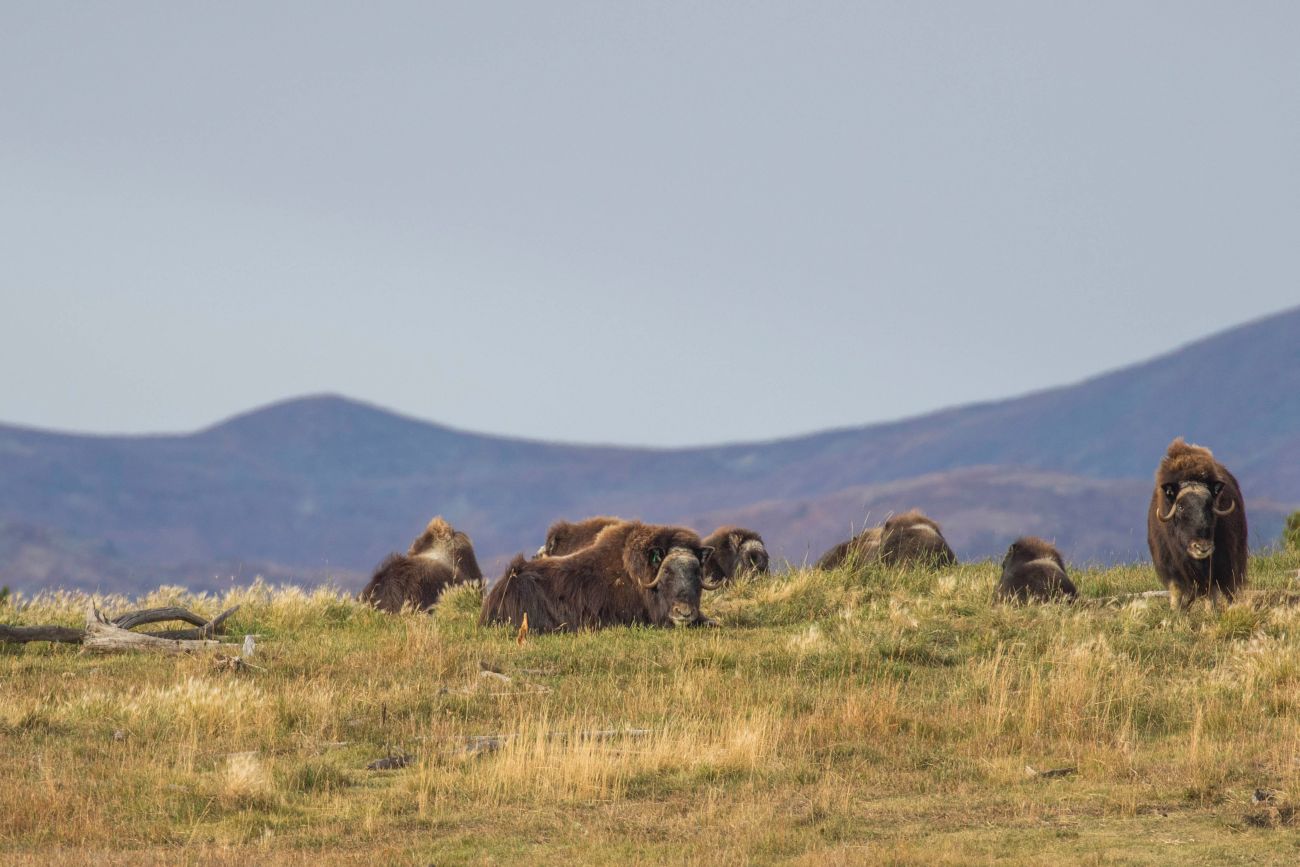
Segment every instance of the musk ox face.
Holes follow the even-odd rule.
[[[1238,507],[1231,495],[1224,497],[1226,482],[1213,477],[1206,479],[1189,479],[1167,482],[1161,485],[1156,495],[1156,517],[1165,527],[1165,532],[1172,535],[1177,547],[1195,561],[1208,561],[1215,551],[1215,532],[1218,519],[1231,514]]]
[[[767,574],[770,564],[770,559],[762,539],[757,532],[737,527],[721,527],[703,540],[704,546],[712,548],[712,553],[705,562],[705,589],[712,589],[742,574]]]
[[[701,545],[692,533],[679,531],[674,528],[646,528],[654,532],[651,538],[637,540],[625,549],[625,569],[640,586],[645,603],[653,621],[680,626],[713,625],[712,621],[700,611],[701,594],[705,586],[703,565],[714,549]]]
[[[770,559],[762,540],[751,540],[741,545],[738,557],[738,569],[743,572],[747,572],[755,574],[765,574],[769,571]]]

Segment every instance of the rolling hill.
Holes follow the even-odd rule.
[[[261,408],[192,434],[171,436],[85,436],[0,425],[0,582],[27,591],[50,585],[129,590],[170,580],[203,589],[254,576],[309,582],[332,578],[353,587],[386,552],[403,548],[429,517],[439,512],[472,535],[486,565],[538,545],[551,519],[612,512],[655,521],[687,521],[703,529],[733,519],[761,530],[775,552],[798,562],[889,511],[919,506],[942,521],[961,557],[996,556],[1016,534],[1031,532],[1056,538],[1073,561],[1117,562],[1145,556],[1144,509],[1150,474],[1168,442],[1177,434],[1210,446],[1241,480],[1249,502],[1253,542],[1274,540],[1286,514],[1300,499],[1300,313],[1299,308],[1223,332],[1149,361],[1071,385],[1015,398],[946,410],[894,423],[838,430],[769,442],[686,449],[639,449],[555,444],[468,433],[334,396],[307,397]]]

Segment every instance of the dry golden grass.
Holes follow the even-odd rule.
[[[209,614],[239,603],[230,631],[261,635],[252,671],[218,668],[209,657],[91,656],[65,645],[0,647],[0,863],[493,863],[564,859],[578,863],[1061,863],[1291,863],[1300,856],[1290,805],[1300,792],[1300,607],[1278,604],[1296,590],[1298,555],[1285,553],[1252,562],[1254,596],[1219,614],[1203,606],[1172,616],[1159,599],[1106,605],[995,607],[988,603],[996,567],[981,563],[943,571],[794,572],[711,594],[705,608],[725,624],[717,630],[617,630],[516,640],[512,630],[476,627],[477,597],[468,587],[453,592],[434,615],[382,616],[337,593],[253,586],[217,599],[165,587],[143,600],[98,600],[107,609],[179,603]],[[84,598],[55,593],[0,609],[5,622],[80,622]],[[1090,599],[1153,588],[1149,568],[1081,571],[1077,581]],[[412,756],[400,770],[366,771],[366,764],[389,753]],[[1253,803],[1255,789],[1270,790],[1271,802]]]

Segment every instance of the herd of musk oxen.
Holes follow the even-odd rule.
[[[702,539],[694,530],[601,516],[576,522],[558,521],[549,528],[544,543],[530,559],[518,554],[483,598],[480,623],[525,625],[533,632],[569,631],[624,624],[670,627],[715,624],[701,610],[702,591],[718,589],[739,576],[766,574],[770,557],[758,532],[734,526],[721,527]],[[1180,609],[1205,596],[1216,607],[1231,600],[1247,579],[1247,529],[1244,503],[1237,479],[1204,448],[1177,439],[1171,443],[1157,470],[1148,513],[1148,542],[1157,577],[1167,586],[1171,608]],[[403,555],[393,554],[380,565],[360,597],[386,612],[399,612],[406,606],[428,610],[449,585],[467,583],[483,588],[483,578],[469,537],[437,516]],[[938,523],[915,509],[895,516],[831,548],[815,563],[818,569],[854,568],[870,565],[948,567],[958,562]],[[1039,537],[1020,537],[1008,548],[993,595],[995,601],[1027,603],[1073,600],[1078,595],[1057,547]]]

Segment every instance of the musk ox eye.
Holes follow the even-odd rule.
[[[1224,486],[1223,482],[1214,482],[1211,486],[1211,492],[1213,497],[1217,498],[1223,490]]]
[[[1167,500],[1171,502],[1176,498],[1178,491],[1178,486],[1173,484],[1168,484],[1163,487],[1163,492]]]
[[[715,550],[713,547],[706,547],[699,548],[698,557],[701,563],[705,563],[714,554]]]
[[[649,562],[652,568],[658,568],[663,559],[663,551],[658,548],[652,548],[649,554]]]

